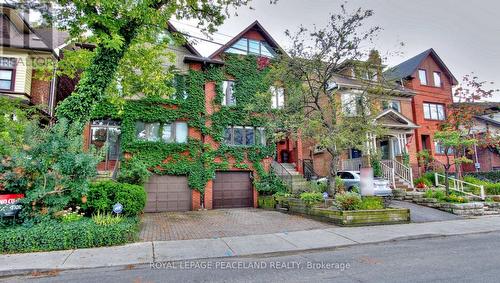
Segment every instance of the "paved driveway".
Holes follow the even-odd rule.
[[[463,217],[461,216],[446,212],[436,209],[404,201],[398,201],[394,200],[391,202],[391,206],[396,207],[405,208],[409,208],[410,212],[411,222],[419,223],[422,222],[443,221],[448,220],[463,219]]]
[[[252,235],[315,229],[335,227],[333,225],[316,221],[299,216],[287,214],[275,211],[270,211],[252,208],[243,208],[239,209],[222,209],[202,211],[178,212],[152,213],[147,213],[142,216],[142,220],[140,237],[142,241],[154,241],[181,240]]]

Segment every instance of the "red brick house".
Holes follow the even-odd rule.
[[[445,162],[443,149],[434,139],[434,132],[438,130],[440,126],[445,120],[450,111],[449,107],[453,103],[452,90],[453,86],[457,84],[457,80],[435,51],[431,48],[409,59],[390,69],[383,74],[391,80],[399,81],[402,86],[417,93],[412,100],[413,121],[420,127],[415,129],[414,142],[416,146],[416,153],[426,149],[437,161]],[[419,168],[419,172],[414,173],[422,173],[424,168]],[[415,169],[417,164],[411,165]]]
[[[265,128],[247,120],[259,120],[259,115],[266,113],[245,113],[242,117],[235,115],[246,96],[254,96],[257,91],[242,88],[245,79],[230,71],[228,57],[245,62],[253,62],[254,75],[260,72],[260,63],[267,62],[283,51],[257,20],[207,58],[203,57],[187,42],[181,45],[174,44],[168,48],[176,55],[175,70],[181,76],[187,76],[189,86],[201,84],[201,94],[190,92],[193,88],[179,96],[177,92],[183,93],[181,87],[176,89],[175,98],[169,98],[161,102],[148,103],[141,96],[127,100],[123,116],[103,112],[87,126],[84,133],[87,143],[99,147],[108,145],[106,157],[98,169],[104,174],[113,174],[122,166],[138,157],[148,161],[148,168],[152,173],[145,185],[148,197],[145,212],[151,212],[196,210],[200,208],[208,209],[242,207],[256,207],[258,197],[255,182],[270,170],[271,155],[256,154],[266,143]],[[200,184],[199,178],[203,178],[212,166],[216,167],[213,175],[208,177],[202,188],[192,187]],[[133,105],[144,102],[143,108],[133,117],[129,117]],[[242,121],[237,123],[218,125],[226,116],[230,116],[232,121]],[[200,76],[209,76],[210,72],[218,75],[212,79],[203,80]],[[192,109],[195,102],[203,101],[200,109]],[[153,155],[165,151],[172,152],[163,156]],[[159,111],[158,118],[147,113]],[[169,25],[169,32],[177,32],[173,26]],[[194,74],[198,80],[188,79]],[[221,138],[217,133],[219,129],[223,132]],[[237,91],[244,92],[245,97],[241,96]],[[252,82],[254,87],[263,87]],[[166,114],[167,118],[159,117]]]

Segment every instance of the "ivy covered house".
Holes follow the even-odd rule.
[[[268,114],[271,107],[278,108],[284,104],[283,91],[273,86],[266,78],[273,60],[282,50],[257,21],[247,28],[208,58],[203,57],[188,43],[171,47],[177,58],[175,63],[176,75],[172,83],[175,88],[175,94],[167,98],[139,96],[127,100],[120,106],[110,103],[100,104],[93,114],[93,119],[84,132],[87,142],[99,148],[107,145],[106,157],[97,167],[102,174],[115,175],[130,182],[144,183],[148,196],[145,212],[197,210],[202,207],[207,208],[257,207],[258,191],[267,190],[270,164],[276,148],[273,143],[268,142],[266,129],[269,118]],[[270,89],[274,92],[273,102],[261,104],[258,93],[267,93]],[[175,32],[175,28],[170,25],[170,32]]]

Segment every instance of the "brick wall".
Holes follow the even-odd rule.
[[[44,109],[48,109],[48,106],[50,94],[50,86],[51,82],[50,81],[35,79],[35,71],[33,71],[33,78],[31,82],[31,102],[36,105],[42,105]]]

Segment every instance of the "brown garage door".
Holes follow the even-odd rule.
[[[213,208],[225,208],[248,207],[253,206],[253,192],[249,172],[217,172],[216,177],[213,183]]]
[[[145,187],[147,192],[147,202],[145,212],[183,211],[187,211],[191,209],[191,191],[188,187],[187,176],[180,176],[166,175],[162,176],[154,175],[150,177],[148,182]]]

